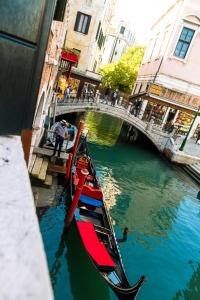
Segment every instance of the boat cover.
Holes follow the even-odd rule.
[[[82,194],[81,193],[80,200],[80,201],[86,204],[93,205],[91,206],[101,207],[102,205],[102,201],[97,200],[93,198],[86,196]]]
[[[115,264],[107,250],[103,243],[99,241],[99,240],[95,231],[93,223],[89,222],[83,222],[77,221],[78,228],[83,242],[86,249],[91,257],[98,266],[103,267],[113,267],[116,265]]]

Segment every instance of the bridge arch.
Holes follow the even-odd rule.
[[[156,147],[160,152],[161,148],[160,145],[157,141],[154,134],[151,134],[151,125],[149,122],[148,124],[137,117],[133,116],[135,115],[130,114],[129,109],[125,109],[124,107],[120,106],[116,106],[114,107],[106,104],[93,102],[78,102],[76,103],[68,103],[59,105],[56,109],[56,116],[72,113],[81,112],[87,112],[91,111],[99,113],[102,113],[120,119],[125,122],[133,126],[147,137]]]

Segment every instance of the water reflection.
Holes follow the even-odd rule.
[[[194,271],[190,280],[188,284],[186,289],[182,290],[179,290],[176,294],[173,300],[179,300],[183,299],[188,300],[198,300],[200,297],[200,281],[199,283],[200,277],[200,265],[198,264],[197,268],[195,267],[193,267]]]
[[[120,133],[123,122],[120,120],[116,118],[112,118],[109,116],[99,113],[88,112],[85,116],[85,129],[87,129],[89,133],[89,138],[91,142],[95,142],[99,144],[100,145],[113,146],[116,142]]]

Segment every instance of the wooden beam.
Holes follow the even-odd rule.
[[[37,157],[35,162],[31,173],[34,177],[38,177],[38,175],[39,175],[43,160],[43,158]]]
[[[53,176],[48,174],[47,173],[44,184],[50,186],[51,186],[53,182]]]
[[[35,147],[33,151],[34,154],[39,154],[44,156],[51,157],[53,153],[53,150],[47,149],[45,148]],[[64,160],[68,160],[69,154],[67,153],[62,153],[61,151],[60,156],[60,158]]]
[[[41,168],[39,173],[38,178],[39,179],[44,181],[45,180],[48,166],[48,161],[45,157],[44,160],[43,160]]]
[[[33,166],[35,162],[37,156],[35,155],[37,154],[33,154],[31,158],[31,161],[29,167],[29,172],[31,173]]]
[[[56,165],[52,163],[50,163],[48,167],[48,171],[51,172],[55,173],[66,174],[67,170],[67,168],[62,166]]]

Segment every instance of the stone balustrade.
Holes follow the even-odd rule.
[[[43,244],[40,232],[30,183],[27,168],[25,163],[23,151],[20,137],[15,136],[1,137],[0,138],[0,180],[1,184],[0,193],[0,272],[0,300],[23,300],[27,299],[32,300],[52,300],[53,296]]]

